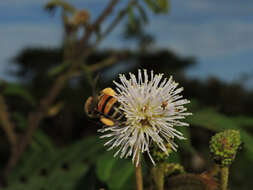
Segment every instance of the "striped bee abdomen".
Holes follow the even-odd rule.
[[[114,120],[123,121],[125,121],[125,116],[120,109],[120,104],[115,97],[106,94],[102,94],[100,98],[99,97],[98,107],[98,111],[104,115]]]

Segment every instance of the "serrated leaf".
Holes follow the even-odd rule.
[[[27,89],[22,86],[21,85],[12,83],[13,84],[8,84],[8,86],[3,90],[3,94],[8,96],[8,95],[21,97],[22,98],[28,102],[32,105],[34,106],[36,103],[36,102],[34,98]]]

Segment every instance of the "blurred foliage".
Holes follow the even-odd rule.
[[[21,85],[13,83],[8,83],[2,92],[4,94],[2,95],[9,96],[18,97],[26,101],[30,104],[34,106],[36,103],[36,102],[34,98],[30,92]]]
[[[217,185],[214,179],[210,178],[209,177],[208,182],[202,175],[190,174],[180,174],[182,175],[175,176],[168,179],[165,186],[165,190],[205,190],[215,190],[217,189]]]
[[[169,8],[169,1],[167,0],[144,0],[144,1],[151,10],[155,13],[164,13],[168,12]]]
[[[172,162],[180,162],[190,171],[203,171],[211,162],[208,150],[208,142],[214,133],[228,129],[239,129],[244,143],[243,154],[238,157],[232,167],[232,184],[235,188],[238,187],[237,179],[247,176],[247,172],[253,168],[244,164],[253,162],[253,137],[250,130],[253,125],[253,119],[249,117],[252,113],[245,108],[245,103],[250,104],[252,100],[248,97],[251,92],[244,90],[241,86],[233,84],[225,84],[215,79],[209,79],[215,81],[215,85],[211,82],[205,83],[194,80],[186,79],[184,75],[184,69],[195,64],[193,57],[182,58],[169,51],[162,50],[154,52],[150,52],[142,53],[124,50],[105,50],[103,51],[97,51],[88,58],[88,64],[92,65],[105,58],[110,54],[119,55],[124,55],[124,61],[101,71],[102,78],[108,70],[112,70],[119,65],[123,66],[125,70],[135,72],[136,68],[146,68],[158,72],[162,72],[167,75],[171,74],[175,75],[176,80],[180,81],[184,84],[186,97],[193,98],[188,108],[194,115],[186,119],[192,126],[188,128],[178,128],[184,133],[188,140],[184,141],[178,141],[179,147],[179,152],[171,154],[169,160]],[[46,166],[58,165],[54,172],[53,168],[48,168],[48,173],[56,173],[51,176],[58,175],[57,172],[65,176],[72,175],[75,177],[69,177],[69,185],[73,187],[82,187],[81,181],[93,181],[94,185],[89,185],[91,188],[97,185],[111,189],[126,189],[125,184],[129,184],[134,177],[130,161],[112,158],[112,154],[105,151],[99,139],[90,144],[87,136],[94,133],[99,126],[89,122],[84,115],[82,106],[87,96],[91,95],[91,89],[87,90],[88,86],[87,81],[82,77],[76,77],[64,90],[64,96],[58,97],[64,104],[62,110],[54,117],[46,119],[42,128],[44,135],[54,139],[52,144],[54,151],[49,151],[48,159],[40,159],[45,157],[41,156],[36,156],[32,162],[29,158],[37,151],[31,151],[27,152],[24,158],[26,164],[20,163],[18,168],[15,169],[16,177],[11,178],[10,183],[27,185],[21,181],[21,177],[24,176],[31,181],[42,179],[51,181],[50,175],[46,177],[40,175],[30,178],[33,174],[38,173],[43,167],[36,168],[34,162],[40,163],[43,161]],[[27,49],[20,54],[16,59],[21,69],[16,73],[22,79],[23,83],[33,96],[39,98],[47,86],[42,84],[49,84],[53,77],[47,73],[59,63],[53,60],[60,60],[61,50]],[[234,106],[229,100],[223,101],[226,97],[224,91],[232,92],[235,88],[241,89],[242,96],[237,95],[238,91],[228,95],[237,97],[238,107],[228,112],[224,108]],[[202,159],[207,160],[202,167],[194,170],[193,163],[197,154]],[[70,171],[75,172],[75,167],[80,168],[81,172],[73,173],[64,171],[62,167],[64,163],[68,164]],[[31,147],[41,150],[36,135]],[[135,63],[133,67],[128,68],[125,64],[125,60],[129,60]],[[40,63],[42,60],[49,65],[44,69],[40,69]],[[100,82],[100,89],[111,84],[111,82]],[[36,173],[23,173],[25,170],[25,165]],[[40,57],[40,53],[47,55],[39,59],[35,59],[31,62],[30,57]],[[240,189],[245,189],[253,182],[247,181]],[[243,170],[240,175],[233,171],[233,167]],[[116,77],[117,72],[111,74],[109,81]],[[111,177],[112,174],[126,176],[120,177]],[[43,152],[44,156],[46,151],[51,149],[44,147]],[[213,86],[220,86],[218,90],[213,90]],[[54,144],[64,146],[58,149]],[[91,147],[95,150],[89,155]],[[245,110],[243,116],[239,110]],[[124,172],[118,170],[119,166]],[[208,101],[211,95],[213,99]],[[88,160],[84,164],[82,160]],[[35,169],[31,169],[34,164]],[[41,131],[35,134],[41,134]],[[71,144],[77,140],[77,143]],[[246,160],[244,163],[240,160]],[[20,118],[17,122],[21,122]],[[210,163],[206,163],[209,159]]]
[[[1,189],[20,190],[24,189],[28,190],[41,189],[59,190],[80,189],[83,183],[86,187],[86,189],[91,189],[108,188],[113,190],[126,189],[131,189],[134,185],[134,171],[131,161],[113,158],[113,154],[110,152],[106,152],[103,146],[103,141],[97,137],[91,136],[62,148],[56,148],[49,138],[42,131],[38,131],[35,136],[33,144],[25,154],[24,158],[11,174],[10,179],[9,186]],[[91,174],[94,170],[95,174]],[[91,177],[95,179],[88,179]],[[118,169],[120,166],[121,170]]]
[[[132,39],[138,42],[139,48],[135,50],[120,49],[114,50],[103,49],[94,51],[86,60],[88,66],[93,66],[97,63],[115,56],[120,60],[116,63],[93,73],[93,78],[99,71],[101,75],[98,88],[112,86],[112,80],[116,80],[117,73],[136,72],[137,68],[144,68],[165,74],[165,76],[171,75],[184,86],[184,97],[192,100],[188,108],[194,115],[186,119],[190,124],[189,128],[178,127],[188,140],[177,142],[180,151],[171,153],[168,161],[182,164],[187,171],[194,172],[202,172],[213,164],[208,151],[208,142],[213,134],[228,129],[239,130],[244,144],[240,154],[231,167],[231,185],[232,189],[246,190],[253,185],[251,178],[253,157],[253,92],[245,90],[241,84],[229,84],[222,82],[215,78],[211,78],[206,81],[185,78],[184,70],[195,65],[197,61],[192,57],[182,57],[169,50],[160,50],[152,51],[150,47],[154,41],[153,37],[145,31],[145,24],[149,22],[145,7],[157,14],[169,11],[169,0],[145,0],[133,7],[127,10],[128,18],[123,37],[127,40]],[[21,161],[11,173],[8,186],[0,188],[15,190],[30,189],[34,190],[95,189],[103,188],[107,190],[134,189],[134,173],[131,161],[113,158],[113,153],[107,152],[103,146],[103,140],[94,135],[100,126],[91,122],[84,114],[83,106],[86,98],[93,93],[86,76],[78,75],[69,81],[48,112],[47,118],[43,120],[40,129],[35,132],[31,143]],[[18,66],[17,72],[11,73],[20,79],[17,83],[13,83],[1,85],[1,90],[9,106],[9,110],[12,114],[12,121],[17,124],[16,133],[22,133],[27,127],[27,116],[32,109],[47,92],[55,78],[69,69],[70,63],[63,60],[64,54],[63,48],[44,49],[36,47],[22,50],[13,60],[14,64]],[[187,177],[185,175],[168,178],[168,188],[173,189],[169,184],[175,183],[180,190],[184,184],[195,187],[196,183],[205,186],[200,175],[191,175]],[[2,168],[9,154],[9,146],[3,131],[1,129],[0,147]],[[76,12],[74,8],[59,0],[53,0],[46,8],[52,11],[58,6],[70,12]],[[147,162],[146,164],[144,181],[148,183],[152,182]],[[183,185],[177,182],[186,177],[187,179]]]

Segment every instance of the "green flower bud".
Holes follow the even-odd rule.
[[[217,133],[217,134],[213,136],[210,142],[210,151],[212,155],[215,162],[223,167],[227,167],[227,166],[231,165],[235,158],[237,151],[241,144],[240,135],[239,131],[235,130],[226,130],[223,132]]]
[[[177,163],[167,163],[165,164],[164,165],[164,170],[165,176],[175,175],[185,173],[184,167],[181,165]]]
[[[166,162],[168,159],[169,155],[172,151],[172,149],[170,143],[166,143],[165,146],[167,150],[167,152],[168,154],[159,148],[157,144],[154,144],[152,148],[151,153],[152,157],[156,163],[162,162]]]

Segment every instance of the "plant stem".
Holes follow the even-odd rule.
[[[65,73],[59,76],[58,78],[52,86],[47,96],[40,100],[40,104],[37,109],[29,114],[28,122],[28,126],[22,137],[20,138],[20,142],[15,143],[15,148],[8,161],[2,173],[3,179],[6,180],[9,172],[17,163],[21,158],[27,146],[30,142],[35,131],[39,126],[41,122],[44,118],[46,112],[61,91],[65,86],[68,80],[72,78],[73,74],[77,69],[92,52],[87,50],[84,46],[87,45],[88,41],[95,29],[99,27],[103,22],[110,14],[113,10],[113,9],[120,0],[111,0],[106,7],[92,25],[92,30],[87,31],[83,37],[82,37],[78,43],[72,44],[68,44],[67,47],[64,47],[65,51],[76,50],[74,51],[81,50],[87,52],[82,55],[78,55],[76,52],[72,53],[76,56],[69,58],[69,55],[64,51],[64,60],[69,59],[73,62],[73,67],[69,68],[69,70]],[[11,143],[15,142],[14,141],[14,137],[12,135],[11,139]],[[84,45],[79,48],[79,44]],[[70,55],[73,56],[71,52]]]
[[[228,181],[229,171],[229,167],[222,167],[221,170],[221,190],[227,190]]]
[[[135,169],[137,170],[135,170],[136,176],[136,190],[143,190],[143,185],[142,170],[141,163],[141,159],[140,159],[138,164]]]
[[[98,18],[97,18],[92,26],[92,29],[85,32],[87,33],[82,37],[80,41],[82,42],[80,43],[87,42],[90,37],[94,31],[95,28],[96,30],[105,19],[113,10],[116,5],[119,1],[120,0],[111,0],[108,4],[107,6]]]
[[[157,190],[164,190],[164,167],[162,163],[160,164],[159,164],[155,167],[152,168],[152,176],[156,186]]]
[[[10,119],[10,114],[9,116],[8,108],[5,101],[4,96],[0,95],[0,124],[1,124],[3,129],[5,132],[9,142],[11,146],[12,152],[15,150],[16,142],[17,140],[16,135],[14,130],[14,126]]]
[[[212,166],[207,173],[208,173],[208,175],[213,177],[218,175],[219,171],[220,173],[220,169],[219,165],[216,164]]]

